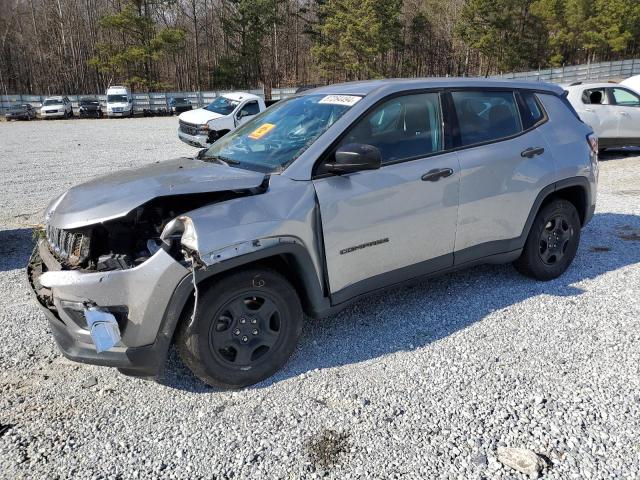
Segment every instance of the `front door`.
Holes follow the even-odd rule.
[[[625,139],[636,140],[640,139],[640,96],[626,88],[619,87],[615,87],[610,89],[612,99],[613,107],[616,111],[618,123],[618,129],[617,136],[621,139]]]
[[[334,175],[314,180],[321,212],[329,285],[335,302],[340,302],[359,294],[432,271],[451,266],[457,220],[459,169],[456,153],[437,153],[443,150],[442,116],[439,93],[423,93],[396,97],[381,104],[354,125],[338,146],[353,143],[373,145],[382,152],[382,166],[379,170],[359,172],[340,176]]]

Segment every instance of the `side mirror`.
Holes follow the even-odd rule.
[[[245,110],[240,110],[237,115],[237,118],[240,119],[246,116],[248,116],[248,112]]]
[[[353,143],[340,146],[335,153],[335,158],[334,162],[324,164],[326,168],[331,173],[341,174],[367,170],[371,170],[380,169],[382,158],[380,150],[374,146],[366,144],[359,144]]]

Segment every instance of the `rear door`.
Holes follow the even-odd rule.
[[[617,136],[622,139],[631,139],[640,140],[640,96],[626,88],[618,87],[609,88],[610,99],[616,112],[618,123]]]
[[[601,138],[612,139],[618,137],[618,122],[619,118],[617,114],[616,109],[611,103],[610,96],[607,91],[607,88],[599,87],[592,88],[583,90],[580,100],[577,105],[574,105],[581,118],[593,128],[595,134]]]
[[[545,140],[535,127],[546,120],[544,111],[534,93],[517,93],[511,90],[477,90],[451,91],[452,102],[457,115],[460,133],[458,141],[461,148],[458,152],[461,170],[460,183],[460,201],[455,248],[456,264],[499,253],[503,253],[517,249],[513,246],[522,233],[527,219],[536,198],[541,189],[552,183],[555,170],[553,158]]]
[[[323,175],[314,180],[321,213],[329,284],[334,300],[338,303],[358,294],[452,265],[458,204],[459,165],[455,152],[441,153],[444,147],[442,115],[439,92],[398,96],[385,101],[354,124],[337,147],[344,144],[355,143],[373,145],[381,151],[383,163],[379,170],[358,172],[346,175]]]

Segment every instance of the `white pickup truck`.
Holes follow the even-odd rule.
[[[203,108],[187,111],[179,115],[178,137],[184,142],[192,146],[202,148],[208,147],[225,134],[252,118],[259,113],[265,110],[266,106],[262,98],[252,94],[241,92],[235,92],[224,94],[215,98],[210,104]]]

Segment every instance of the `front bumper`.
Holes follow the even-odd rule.
[[[162,249],[144,263],[132,269],[106,272],[83,272],[75,270],[63,270],[49,250],[45,240],[40,240],[31,257],[27,270],[29,284],[49,322],[54,337],[62,353],[71,360],[91,364],[116,367],[131,375],[154,376],[162,369],[166,352],[166,342],[158,341],[158,333],[172,294],[182,279],[190,272]],[[116,315],[121,333],[121,340],[111,349],[98,353],[82,311],[88,305],[95,305]]]
[[[211,145],[208,141],[208,135],[190,135],[178,129],[178,135],[180,140],[194,147],[205,148],[209,147]]]
[[[117,112],[111,111],[107,111],[107,116],[110,117],[128,117],[132,115],[132,111],[131,110],[128,110],[124,111]]]
[[[65,116],[66,111],[62,109],[56,112],[41,112],[40,114],[41,118],[60,118]]]

